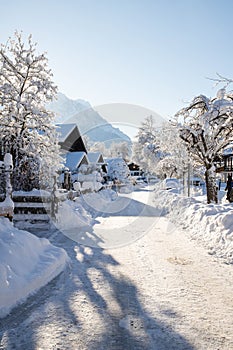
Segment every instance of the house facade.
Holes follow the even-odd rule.
[[[139,176],[143,175],[143,171],[141,170],[140,166],[132,162],[128,164],[128,167],[130,171],[130,175],[133,176]]]
[[[230,174],[232,175],[233,173],[233,147],[231,144],[231,146],[225,149],[223,153],[216,161],[216,171],[217,173],[222,175],[222,180],[225,181],[226,181],[227,175]]]
[[[99,152],[89,152],[87,155],[88,159],[90,163],[100,167],[104,173],[107,173],[107,164],[104,160],[103,155]]]

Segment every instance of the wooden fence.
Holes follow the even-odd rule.
[[[14,203],[14,209],[13,222],[15,226],[21,229],[39,229],[37,228],[45,229],[49,228],[50,224],[52,205],[52,197],[50,194],[46,195],[30,195],[24,194],[20,195],[16,194],[17,195],[13,194],[12,198]]]

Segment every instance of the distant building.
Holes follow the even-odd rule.
[[[71,184],[75,179],[75,175],[71,175],[73,174],[77,174],[78,173],[78,169],[83,165],[89,165],[89,162],[87,156],[85,152],[69,152],[65,154],[63,154],[64,162],[64,167],[61,172],[59,176],[59,180],[58,181],[59,185],[68,190],[70,190],[72,185]]]
[[[78,170],[78,168],[82,165],[86,165],[90,164],[87,156],[85,152],[70,152],[66,154],[66,156],[65,167],[74,172]]]
[[[101,167],[102,171],[106,173],[107,173],[107,164],[104,160],[103,155],[99,152],[89,152],[87,155],[88,159],[90,164],[94,164]]]
[[[226,180],[226,178],[229,173],[232,174],[233,174],[233,146],[232,144],[224,150],[223,154],[216,159],[216,172],[223,175],[225,179],[223,180]]]
[[[133,176],[140,176],[144,173],[143,172],[140,167],[140,166],[132,162],[128,164],[128,167],[130,171],[130,175]]]

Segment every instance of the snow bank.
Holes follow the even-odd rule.
[[[99,216],[103,216],[106,212],[107,215],[112,214],[111,209],[112,211],[111,202],[118,198],[116,192],[109,189],[99,191],[98,193],[90,193],[81,195],[77,197],[72,201],[68,200],[60,204],[59,207],[58,213],[56,216],[57,220],[54,223],[57,228],[66,236],[70,239],[81,244],[91,246],[95,240],[94,235],[97,239],[97,237],[93,230],[93,226],[100,222],[96,218]],[[119,204],[117,209],[119,212]]]
[[[92,226],[95,219],[94,219],[96,212],[102,211],[105,212],[109,205],[109,202],[116,200],[117,196],[116,192],[110,189],[106,189],[101,191],[97,193],[92,193],[86,194],[76,198],[75,201],[66,200],[60,204],[58,212],[57,217],[56,225],[58,229],[66,232],[75,228],[81,228],[87,226]]]
[[[92,217],[91,216],[84,208],[82,204],[82,199],[81,201],[82,196],[78,197],[77,201],[73,202],[74,201],[67,200],[63,202],[59,205],[58,213],[56,217],[57,221],[55,223],[59,230],[69,230],[75,228],[91,225],[92,221]]]
[[[4,317],[10,312],[13,307],[22,302],[30,295],[46,284],[60,273],[65,267],[69,259],[66,253],[63,249],[53,246],[46,238],[38,238],[28,232],[16,229],[9,220],[5,218],[0,218],[0,317]]]
[[[101,214],[106,213],[111,213],[111,208],[109,204],[114,201],[118,198],[118,196],[116,192],[110,189],[104,189],[97,193],[90,193],[82,196],[77,199],[76,203],[78,202],[83,207],[94,217],[96,216],[96,213],[100,212]]]
[[[188,231],[193,238],[200,240],[207,246],[210,251],[210,253],[225,259],[229,263],[233,263],[233,204],[205,204],[193,198],[188,198],[178,194],[171,190],[155,190],[155,197],[154,201],[157,207],[164,210],[164,213],[169,216],[170,220],[187,231]]]

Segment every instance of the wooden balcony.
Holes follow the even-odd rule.
[[[233,155],[223,155],[221,158],[216,161],[216,172],[219,173],[233,173]]]

